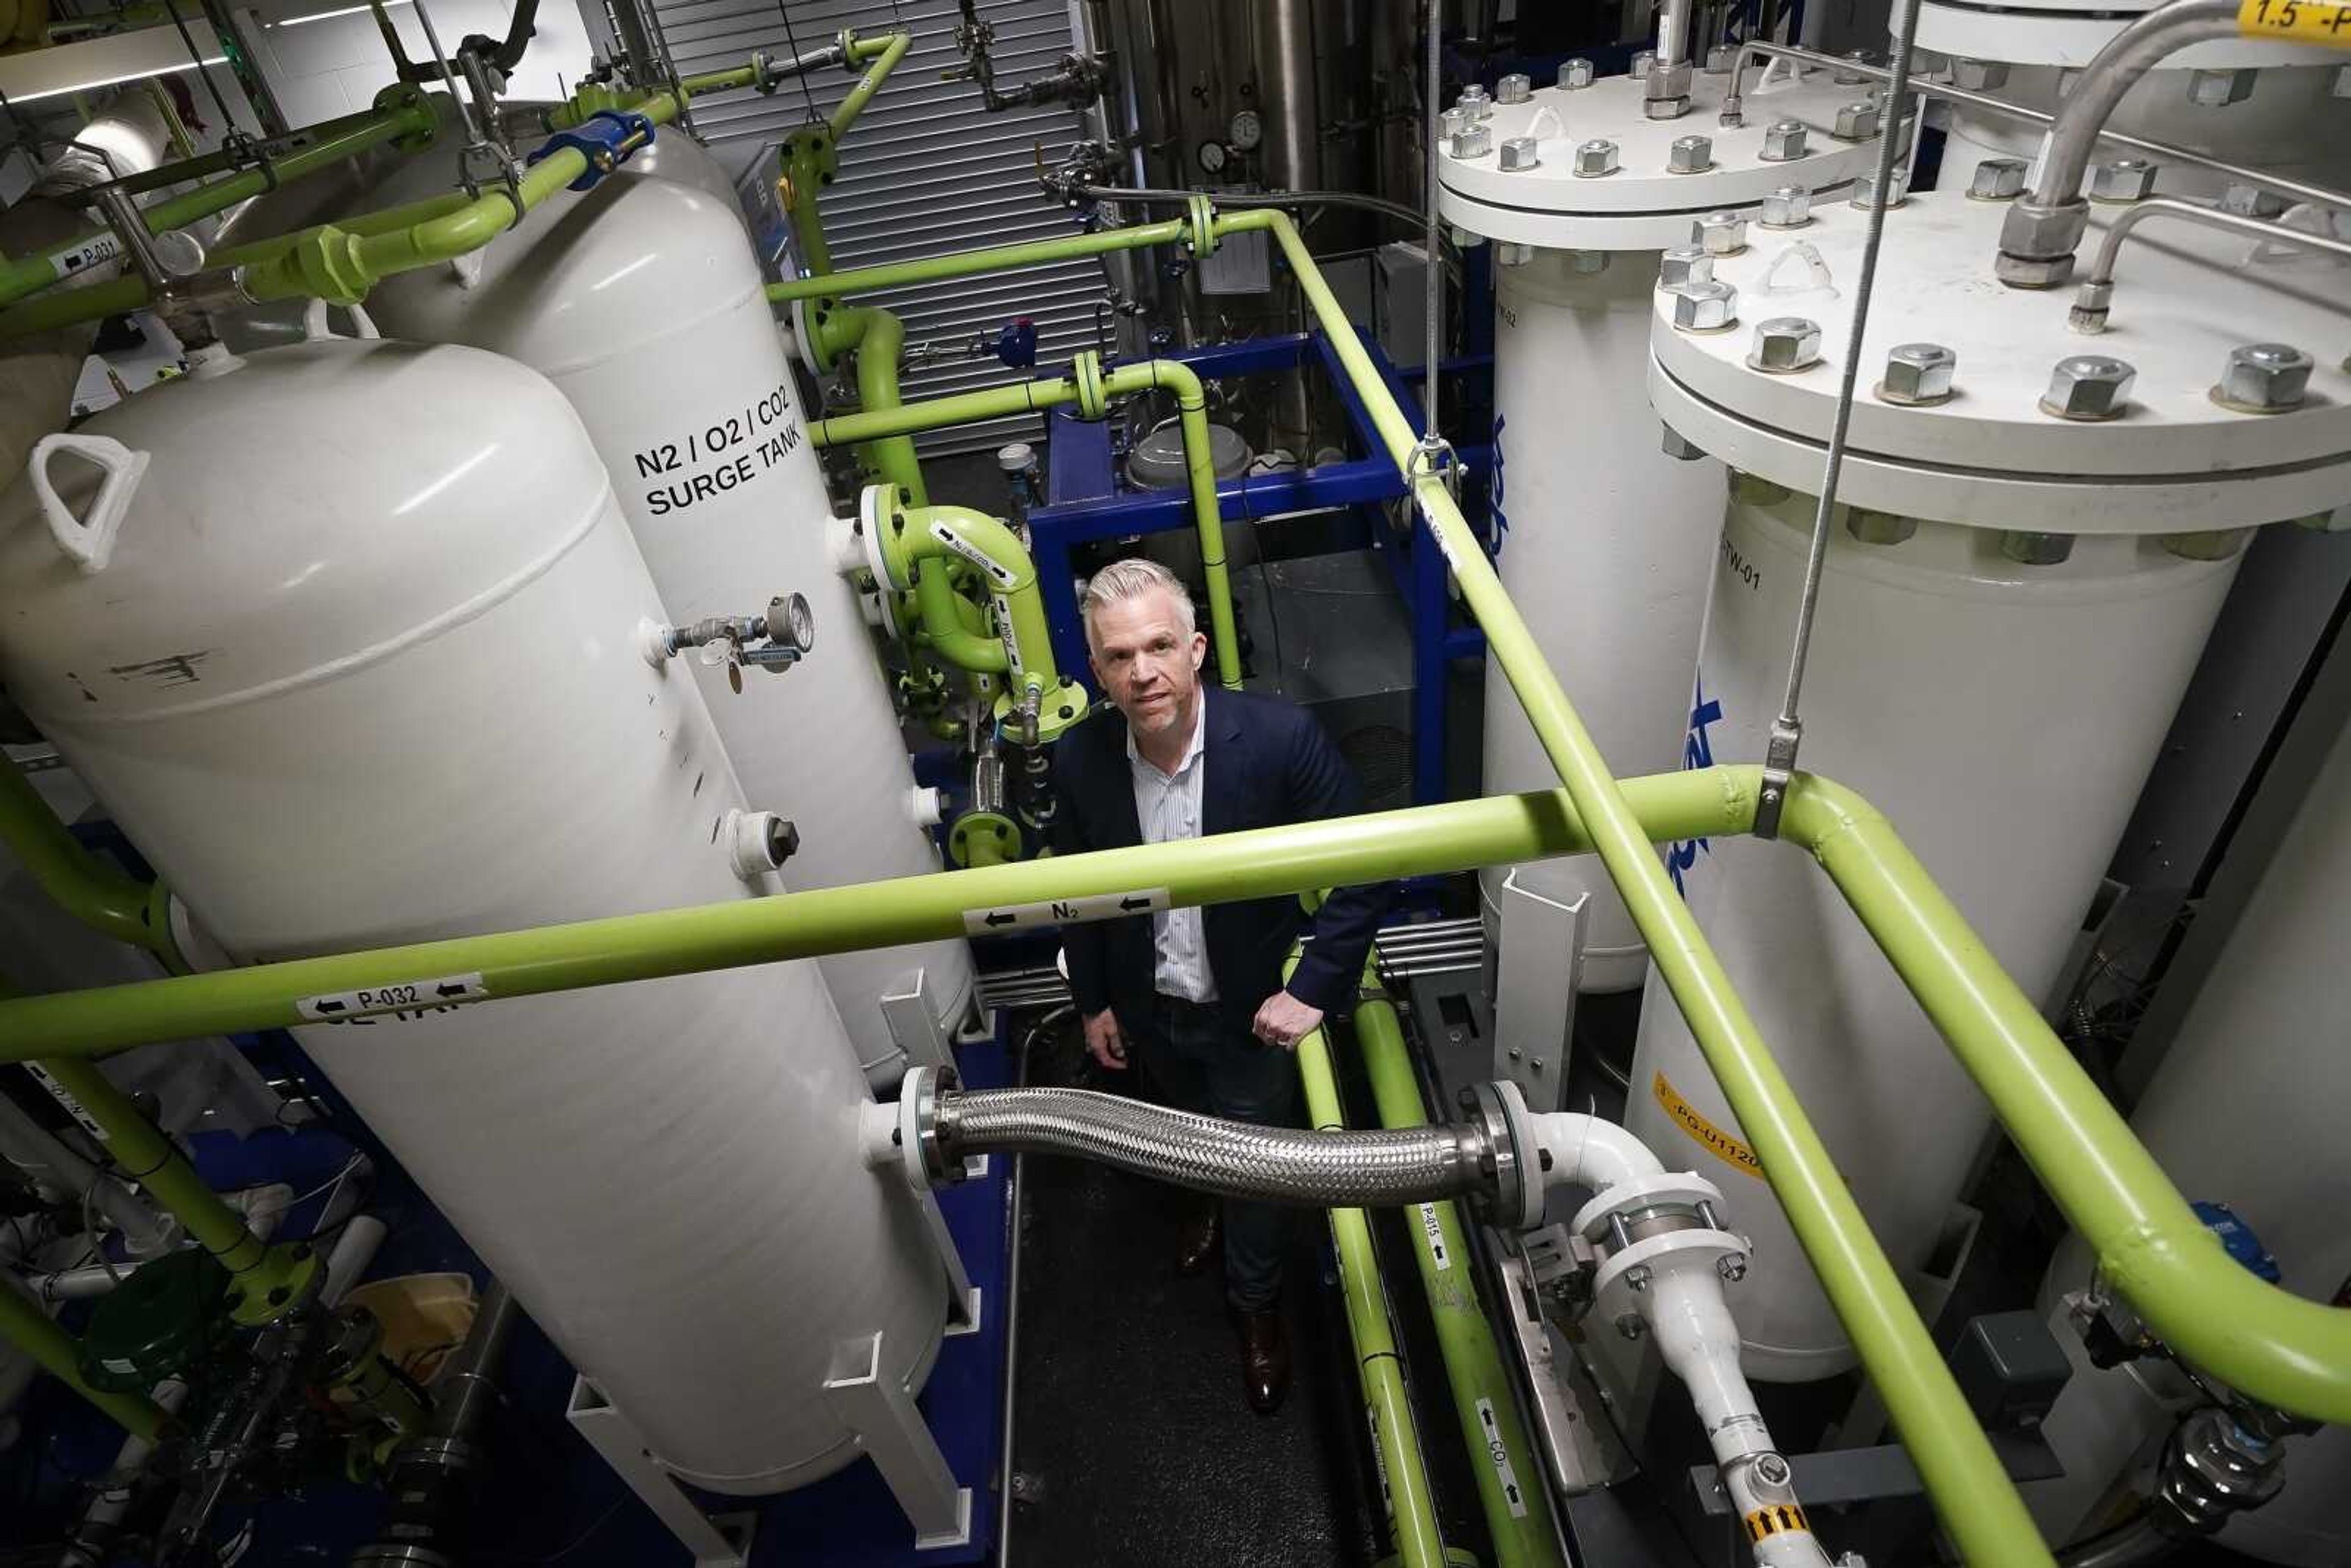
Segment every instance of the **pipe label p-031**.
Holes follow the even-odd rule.
[[[1161,913],[1173,906],[1168,888],[1160,887],[1083,897],[967,910],[963,920],[967,935],[983,936],[1050,925],[1102,920]]]
[[[490,992],[479,972],[385,984],[303,998],[296,1003],[298,1013],[308,1022],[332,1024],[371,1024],[386,1016],[402,1022],[447,1011],[464,1004],[488,998]]]
[[[2314,3],[2310,0],[2241,0],[2238,14],[2238,30],[2245,36],[2351,49],[2351,5]]]

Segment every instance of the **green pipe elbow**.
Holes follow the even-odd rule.
[[[51,810],[15,763],[0,758],[0,837],[53,902],[85,926],[121,942],[151,951],[176,972],[187,967],[172,936],[169,891],[159,883],[141,883],[110,868],[92,857]]]

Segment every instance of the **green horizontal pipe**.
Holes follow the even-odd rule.
[[[62,823],[12,759],[0,756],[0,839],[54,903],[85,925],[119,941],[153,952],[172,968],[185,967],[170,934],[169,893],[160,883],[143,883],[109,867],[91,855]]]
[[[1352,1344],[1385,1483],[1390,1527],[1396,1544],[1396,1561],[1407,1568],[1445,1568],[1447,1555],[1390,1318],[1388,1302],[1366,1214],[1361,1207],[1333,1207],[1327,1212]],[[1318,1027],[1296,1041],[1294,1052],[1311,1124],[1318,1131],[1343,1131],[1346,1125],[1325,1031]],[[1297,966],[1295,949],[1284,967],[1285,980]]]
[[[1770,1181],[1922,1475],[1943,1524],[1970,1563],[2020,1567],[2053,1562],[1890,1262],[1690,911],[1681,900],[1633,811],[1441,476],[1414,464],[1419,437],[1389,392],[1292,222],[1270,209],[1231,214],[1215,221],[1217,234],[1258,231],[1272,235],[1398,470],[1411,477],[1414,497],[1487,643],[1489,661],[1503,672],[1650,951],[1650,956],[1754,1146]]]
[[[1510,1378],[1478,1291],[1458,1209],[1451,1200],[1421,1205],[1405,1218],[1414,1254],[1499,1568],[1567,1568],[1552,1518],[1544,1460],[1524,1429]],[[1384,1128],[1403,1129],[1425,1125],[1426,1113],[1395,1009],[1378,980],[1376,955],[1366,966],[1364,990],[1353,1012],[1353,1033]],[[1506,1490],[1505,1468],[1516,1480],[1515,1498]]]
[[[105,1392],[94,1389],[82,1379],[78,1364],[79,1345],[76,1338],[50,1319],[13,1279],[0,1281],[0,1338],[17,1348],[129,1432],[151,1442],[158,1440],[172,1418],[162,1407],[142,1394]]]
[[[1203,385],[1190,367],[1178,361],[1156,360],[1119,367],[1102,377],[1103,396],[1123,396],[1157,388],[1176,392],[1196,529],[1200,544],[1219,680],[1229,689],[1241,685],[1241,668]],[[865,446],[915,433],[1072,404],[1080,401],[1079,385],[1070,378],[1050,378],[893,407],[876,405],[870,398],[859,413],[836,415],[811,423],[810,438],[818,447],[854,444]]]
[[[1547,791],[1471,800],[992,867],[282,962],[127,985],[0,1001],[0,1061],[97,1055],[150,1041],[305,1025],[300,1000],[423,977],[478,973],[490,998],[511,998],[967,935],[967,916],[997,908],[1165,887],[1173,904],[1213,904],[1585,852],[1591,845],[1563,794]],[[1740,831],[1751,819],[1757,768],[1689,771],[1627,781],[1626,793],[1658,842]]]
[[[1100,256],[1181,241],[1190,233],[1186,222],[1171,221],[987,248],[841,272],[824,271],[819,275],[768,285],[767,295],[774,302],[833,298]]]
[[[2257,1278],[2232,1260],[2118,1113],[1880,814],[1853,791],[1821,778],[1800,775],[1789,795],[1782,834],[1809,850],[1840,889],[1983,1092],[2054,1200],[2095,1252],[2105,1279],[2168,1344],[2191,1364],[2251,1397],[2325,1422],[2351,1425],[2351,1312],[2309,1301]]]
[[[273,158],[270,169],[278,183],[297,180],[402,137],[431,140],[438,128],[432,104],[423,94],[410,92],[383,106],[297,131],[278,144],[290,149]],[[271,175],[251,168],[146,206],[141,214],[150,232],[159,235],[180,228],[272,189]],[[35,255],[0,265],[0,305],[31,296],[72,275],[60,271],[57,257],[103,236],[109,231],[96,227]],[[213,154],[186,163],[161,168],[125,184],[142,189],[158,188],[221,165],[222,154]]]

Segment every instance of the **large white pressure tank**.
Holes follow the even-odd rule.
[[[1863,544],[1842,528],[1833,538],[1803,695],[1804,767],[1856,789],[1882,810],[2030,996],[2053,984],[2234,575],[2236,562],[2186,561],[2135,537],[2082,538],[2064,563],[2025,567],[2001,557],[2000,531],[1925,523],[1901,543]],[[1676,877],[1897,1268],[1916,1267],[1932,1250],[1988,1126],[1990,1110],[1834,887],[1801,851],[1743,838],[1675,846]],[[1688,729],[1691,750],[1719,761],[1760,758],[1780,704],[1813,511],[1813,497],[1796,495],[1763,507],[1733,499],[1722,534]],[[1753,1165],[1731,1160],[1744,1175],[1735,1218],[1771,1272],[1738,1304],[1751,1373],[1797,1381],[1843,1370],[1852,1360],[1842,1325],[1805,1271],[1793,1235]],[[1663,984],[1653,977],[1644,1005],[1626,1125],[1655,1146],[1706,1146],[1695,1125],[1738,1125]]]
[[[55,534],[21,479],[0,508],[0,676],[140,847],[236,957],[258,962],[756,895],[731,870],[722,824],[744,801],[696,685],[682,667],[647,664],[639,625],[664,612],[580,422],[540,375],[468,348],[331,341],[266,350],[231,371],[143,392],[82,428],[151,457],[102,570],[68,557],[93,553],[69,525]],[[944,1276],[906,1196],[862,1164],[856,1124],[871,1094],[813,965],[794,963],[469,1007],[390,1013],[298,1030],[307,1049],[581,1372],[597,1383],[673,1470],[722,1491],[766,1492],[828,1474],[859,1451],[820,1392],[836,1343],[883,1332],[889,1375],[920,1384],[944,1324]],[[66,455],[49,465],[76,515],[90,515],[89,470]],[[423,1003],[468,977],[383,974],[384,990],[416,985]]]
[[[2351,1277],[2351,1227],[2344,1222],[2345,1196],[2351,1193],[2351,1145],[2341,1126],[2351,1092],[2351,989],[2343,985],[2345,890],[2351,883],[2351,731],[2338,732],[2206,973],[2133,1117],[2133,1129],[2188,1198],[2225,1204],[2252,1228],[2279,1265],[2283,1287],[2313,1300],[2332,1301]],[[2024,1490],[2051,1540],[2067,1541],[2102,1522],[2095,1508],[2135,1458],[2158,1446],[2179,1415],[2156,1404],[2132,1370],[2096,1371],[2061,1323],[2060,1338],[2075,1355],[2075,1376],[2043,1428],[2065,1467],[2065,1477]],[[2261,1509],[2238,1516],[2218,1538],[2228,1549],[2296,1568],[2337,1568],[2351,1558],[2351,1525],[2342,1503],[2351,1481],[2351,1428],[2333,1426],[2286,1442],[2283,1490]],[[2087,1286],[2093,1264],[2077,1238],[2060,1250],[2043,1294],[2053,1300]],[[2332,704],[2320,724],[2338,722]]]
[[[2241,239],[2178,228],[2126,252],[2105,338],[2069,329],[2070,292],[2003,289],[1990,273],[2004,205],[1937,191],[1886,214],[1877,300],[1865,343],[1851,343],[1850,308],[1867,214],[1845,203],[1815,209],[1805,235],[1822,270],[1781,266],[1781,246],[1761,246],[1717,263],[1740,322],[1727,330],[1685,330],[1663,297],[1653,330],[1650,390],[1667,421],[1738,471],[1714,574],[1685,751],[1692,763],[1760,761],[1782,700],[1825,444],[1846,355],[1861,360],[1857,398],[1802,696],[1802,768],[1854,786],[1882,810],[2029,995],[2051,987],[2092,900],[2253,528],[2351,502],[2351,380],[2339,364],[2338,263],[2251,261]],[[1674,846],[1671,862],[1687,898],[1892,1260],[1917,1269],[1935,1248],[1989,1126],[1986,1106],[1842,899],[1799,849],[1743,839]],[[1850,1345],[1767,1187],[1756,1178],[1733,1218],[1757,1243],[1739,1309],[1751,1372],[1800,1381],[1851,1365]],[[1752,1176],[1742,1133],[1662,985],[1653,978],[1645,998],[1627,1122],[1642,1136],[1704,1148]],[[2262,413],[2231,366],[2241,346],[2304,346],[2314,361],[2304,386]],[[1923,342],[1957,354],[1948,381],[1917,373],[1933,357],[1892,353]],[[1805,332],[1762,323],[1801,317],[1819,330],[1817,355],[1785,353]],[[1782,360],[1764,370],[1750,359],[1767,336]],[[2057,367],[2084,356],[2113,359],[2116,367]]]
[[[1677,120],[1650,120],[1638,81],[1615,76],[1578,87],[1547,83],[1491,110],[1489,143],[1532,135],[1540,151],[1533,167],[1503,167],[1496,151],[1443,159],[1442,210],[1448,221],[1495,242],[1494,504],[1500,577],[1613,770],[1621,777],[1669,770],[1679,763],[1690,664],[1695,655],[1719,515],[1724,469],[1704,455],[1668,455],[1655,413],[1637,392],[1646,373],[1650,306],[1662,249],[1689,244],[1694,215],[1719,208],[1754,217],[1768,193],[1792,184],[1830,201],[1874,155],[1875,141],[1834,138],[1837,108],[1858,95],[1821,71],[1751,90],[1743,127],[1718,125],[1728,70],[1694,74],[1690,112]],[[1630,991],[1646,974],[1646,948],[1597,859],[1573,857],[1485,871],[1484,894],[1501,913],[1506,972],[1514,941],[1502,881],[1559,904],[1583,904],[1579,989]],[[1558,777],[1498,669],[1487,686],[1483,787],[1488,794],[1555,787]],[[1608,141],[1618,168],[1603,179],[1575,173],[1575,146],[1584,141]],[[1709,140],[1707,168],[1676,172],[1671,143],[1694,132]],[[1802,151],[1781,159],[1770,128],[1791,119],[1807,127]],[[1497,1017],[1505,1036],[1533,1045],[1548,1020]],[[1509,983],[1497,1007],[1507,1016],[1518,991]]]
[[[832,512],[817,455],[807,442],[791,371],[737,209],[701,181],[618,175],[584,194],[562,193],[473,258],[391,279],[371,293],[367,307],[386,337],[470,344],[512,357],[550,377],[573,403],[601,455],[673,622],[763,612],[771,596],[802,593],[815,611],[815,650],[782,678],[747,669],[737,695],[721,668],[698,673],[720,736],[753,804],[793,820],[800,847],[783,871],[787,886],[806,890],[937,871],[888,686],[851,587],[827,562],[823,532]],[[893,1082],[904,1062],[879,1000],[921,983],[934,1018],[951,1032],[972,1004],[975,974],[967,944],[936,943],[824,957],[820,963],[843,1020],[877,1081]],[[390,171],[369,199],[395,205],[445,188],[446,163],[435,153]],[[655,146],[687,175],[711,160],[665,128]]]

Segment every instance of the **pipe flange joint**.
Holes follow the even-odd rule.
[[[958,868],[1019,860],[1025,843],[1019,828],[1011,819],[993,810],[967,810],[955,820],[946,837],[949,860]],[[1043,728],[1040,714],[1040,737]]]
[[[1468,1134],[1475,1145],[1482,1184],[1479,1194],[1494,1225],[1514,1230],[1532,1229],[1542,1222],[1546,1186],[1521,1155],[1539,1148],[1523,1096],[1515,1082],[1481,1082],[1463,1092],[1460,1103],[1472,1119]]]
[[[1186,248],[1194,260],[1202,260],[1214,254],[1218,243],[1215,226],[1216,212],[1212,199],[1205,194],[1195,193],[1187,200],[1186,218],[1187,227]]]
[[[895,1135],[911,1180],[916,1170],[930,1186],[949,1185],[962,1181],[967,1173],[955,1146],[950,1098],[959,1082],[954,1067],[925,1065],[910,1067],[900,1085],[897,1103],[898,1122]]]
[[[324,1270],[322,1259],[308,1242],[272,1245],[256,1265],[234,1275],[225,1299],[234,1322],[244,1328],[260,1327],[289,1317],[303,1310],[324,1284]]]
[[[1099,354],[1092,350],[1083,350],[1072,357],[1071,378],[1076,390],[1074,406],[1079,418],[1090,422],[1099,422],[1107,417],[1108,408],[1103,372]]]
[[[861,494],[859,514],[852,529],[878,588],[887,591],[910,591],[914,582],[912,566],[900,541],[905,524],[895,485],[887,484],[868,485]]]
[[[1038,745],[1046,745],[1084,719],[1091,709],[1084,688],[1065,676],[1040,694],[1037,728]],[[991,712],[1001,734],[1017,740],[1023,727],[1021,693],[1008,689],[997,698]]]
[[[380,114],[405,110],[415,128],[394,138],[390,145],[400,151],[413,152],[430,149],[439,138],[441,121],[426,93],[416,84],[396,83],[379,91],[371,101],[371,109]]]

